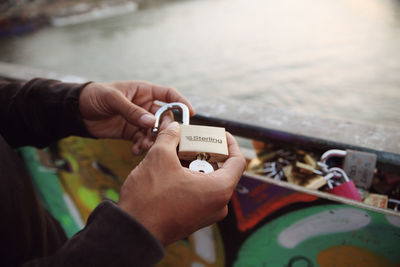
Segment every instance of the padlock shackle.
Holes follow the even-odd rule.
[[[333,189],[332,182],[329,180],[335,176],[334,173],[328,173],[328,174],[324,176],[324,178],[327,182],[328,185],[330,189]]]
[[[318,164],[322,169],[323,171],[328,172],[328,167],[326,163],[328,159],[332,158],[333,157],[337,157],[342,158],[346,157],[348,151],[336,149],[332,149],[327,151],[322,155]]]
[[[183,125],[189,125],[190,121],[190,115],[188,107],[184,104],[179,102],[171,102],[173,103],[168,103],[159,108],[155,114],[156,120],[156,121],[152,130],[153,135],[157,135],[159,131],[160,124],[161,118],[164,112],[175,109],[180,109],[182,113],[182,121]]]
[[[344,182],[349,182],[350,180],[348,176],[344,170],[340,168],[336,167],[335,167],[328,169],[328,174],[324,176],[324,178],[327,182],[328,185],[330,189],[333,189],[332,183],[330,180],[330,179],[335,178],[342,178],[346,181]]]
[[[399,204],[400,206],[400,201],[396,199],[392,199],[390,198],[389,197],[388,202],[394,203],[395,204],[394,211],[398,212],[396,211],[398,211]]]
[[[346,173],[343,169],[336,167],[332,167],[334,168],[330,168],[329,171],[330,172],[335,172],[340,173],[343,178],[344,178],[345,182],[349,182],[350,180],[350,179]]]
[[[334,157],[339,157],[344,158],[347,154],[348,153],[344,150],[335,149],[329,150],[322,154],[320,161],[325,163],[329,158]]]

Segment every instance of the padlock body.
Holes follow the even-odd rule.
[[[358,201],[362,201],[361,197],[353,181],[351,180],[347,182],[346,182],[329,190],[330,193],[340,196]]]
[[[180,159],[185,160],[194,160],[199,153],[205,153],[210,157],[206,160],[209,162],[221,162],[225,160],[228,156],[228,150],[225,129],[226,128],[195,125],[181,125],[180,132],[180,142],[178,151],[178,155]]]
[[[376,164],[376,158],[377,158],[376,154],[371,153],[352,150],[346,150],[347,154],[344,160],[343,165],[343,169],[348,175],[355,183],[359,187],[365,189],[369,189],[371,185],[373,178],[375,168]]]

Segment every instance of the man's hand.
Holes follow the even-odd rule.
[[[176,148],[179,142],[179,125],[174,121],[164,130],[160,132],[154,144],[144,159],[129,175],[121,189],[118,205],[146,227],[152,234],[160,240],[162,244],[166,245],[185,237],[197,230],[223,219],[227,213],[227,204],[245,168],[245,161],[240,151],[237,143],[231,134],[227,133],[229,156],[221,168],[214,172],[207,174],[192,171],[187,168],[182,167],[177,156]]]
[[[175,89],[168,87],[151,84],[147,82],[127,81],[128,82],[105,83],[89,83],[83,90],[80,96],[79,103],[80,111],[89,133],[98,138],[120,138],[133,141],[134,145],[131,151],[135,154],[139,154],[149,149],[153,143],[149,129],[154,125],[155,121],[154,113],[160,108],[153,102],[156,100],[167,102],[181,102],[187,105],[190,111],[190,115],[194,115],[194,111],[189,101]],[[171,118],[166,120],[172,121]]]

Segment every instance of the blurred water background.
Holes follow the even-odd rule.
[[[66,27],[48,27],[27,35],[0,39],[0,61],[16,63],[67,74],[74,74],[96,80],[109,81],[124,79],[140,79],[176,87],[185,94],[198,94],[210,97],[237,99],[247,106],[257,102],[283,109],[315,115],[340,118],[367,123],[400,126],[400,1],[396,0],[187,0],[183,1],[170,1],[121,16]]]

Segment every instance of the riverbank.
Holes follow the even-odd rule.
[[[152,3],[160,2],[160,0],[147,1],[139,0],[89,0],[83,1],[81,0],[67,1],[62,0],[49,2],[45,1],[37,1],[11,6],[2,6],[2,11],[0,15],[0,38],[5,37],[29,33],[49,25],[54,26],[64,26],[73,24],[77,24],[85,22],[110,17],[135,11],[138,7],[145,7]]]
[[[282,109],[313,115],[347,119],[364,123],[399,127],[400,123],[399,111],[400,65],[399,43],[400,17],[388,16],[395,6],[388,2],[373,16],[363,15],[349,3],[324,0],[316,6],[309,1],[292,2],[296,9],[270,1],[254,0],[251,5],[245,0],[194,1],[190,0],[174,1],[164,0],[159,4],[130,14],[97,21],[59,28],[47,27],[36,32],[15,38],[5,38],[0,41],[1,61],[66,73],[73,73],[96,80],[106,81],[138,79],[176,87],[186,95],[193,94],[237,100],[244,103],[258,102]],[[340,21],[334,13],[329,12],[333,10],[347,10]],[[283,16],[293,9],[300,16]],[[371,0],[377,4],[383,5],[382,1]]]

